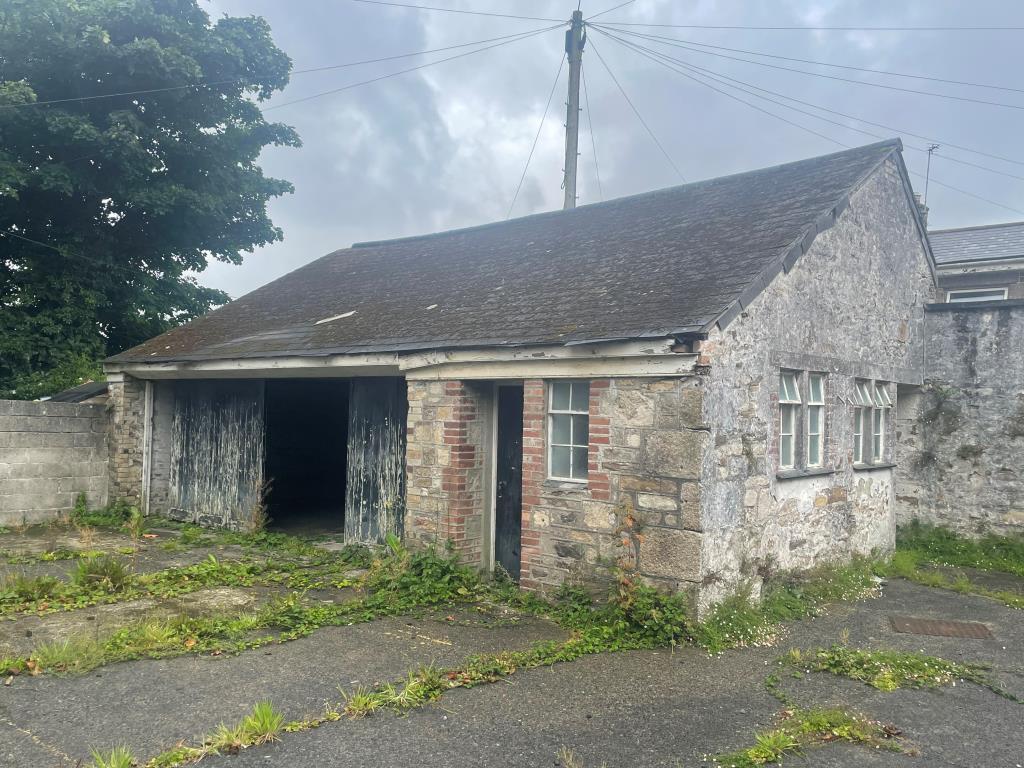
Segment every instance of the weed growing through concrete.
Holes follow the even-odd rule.
[[[819,671],[862,682],[879,690],[888,692],[903,688],[936,688],[962,681],[972,682],[1010,700],[1019,701],[1016,697],[1000,688],[989,674],[989,667],[978,664],[965,664],[919,653],[888,650],[863,650],[837,645],[830,648],[805,652],[795,648],[778,660],[781,667],[788,668],[795,677]]]
[[[807,749],[834,742],[846,742],[880,748],[895,752],[903,751],[896,739],[900,734],[898,729],[840,709],[815,709],[787,709],[778,728],[755,734],[753,745],[733,752],[714,755],[709,758],[714,764],[723,768],[753,768],[764,765],[781,763],[788,757],[801,755]]]
[[[90,768],[133,768],[137,764],[130,750],[127,747],[121,746],[115,748],[107,753],[101,753],[94,750],[92,753],[92,763]]]

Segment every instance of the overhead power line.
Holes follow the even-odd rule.
[[[590,21],[606,14],[612,12],[628,5],[632,4],[636,0],[628,0],[612,7],[599,12],[588,17],[587,21]]]
[[[531,161],[537,145],[556,89],[567,57],[563,54],[560,60],[559,66],[546,103],[545,108],[522,173],[517,186],[506,216],[506,220],[510,218],[515,204],[517,200],[526,176]]]
[[[666,56],[655,51],[653,55],[640,49],[635,44],[612,35],[602,30],[597,30],[601,33],[642,56],[662,65],[672,71],[756,110],[808,133],[812,134],[844,148],[852,148],[848,144],[769,111],[707,83],[695,76],[687,73],[660,58]],[[931,177],[931,183],[1024,216],[1024,210],[1018,209],[944,182]],[[922,178],[924,175],[908,169],[909,174]]]
[[[655,144],[669,163],[681,180],[685,183],[686,179],[670,155],[664,147],[632,101],[604,58],[600,53],[592,41],[590,41],[591,48],[644,128]]]
[[[622,33],[655,41],[672,42],[695,46],[774,59],[867,73],[955,85],[1019,93],[1024,93],[1024,89],[1006,86],[944,78],[878,69],[786,56],[759,51],[748,50],[658,35],[641,33],[628,30],[616,30]]]
[[[541,17],[537,17],[460,9],[419,5],[396,2],[392,2],[388,0],[351,0],[355,2],[373,5],[413,9],[423,11],[429,11],[510,19],[536,21],[566,21],[560,19]]]
[[[54,99],[16,104],[0,105],[0,110],[30,107],[36,107],[73,102],[81,102],[99,99],[144,95],[233,84],[241,82],[238,78],[185,84],[158,88],[116,92],[58,99]],[[335,70],[425,55],[521,37],[530,34],[521,32],[492,38],[431,49],[345,63],[293,70],[290,76]],[[548,31],[562,24],[535,31]]]
[[[799,99],[746,82],[715,71],[622,39],[611,35],[618,41],[675,63],[692,72],[699,72],[711,80],[798,113],[850,130],[878,139],[888,138],[876,133],[842,123],[753,92],[758,91],[782,99],[805,105],[818,110],[899,133],[906,133],[899,129],[873,123],[854,116]],[[1024,177],[987,166],[936,152],[937,156],[955,163],[1014,179],[1024,181]],[[921,152],[928,152],[926,148],[908,144],[906,148]]]
[[[603,190],[601,180],[596,143],[596,139],[593,128],[592,115],[585,75],[585,69],[581,68],[581,80],[583,85],[585,104],[588,122],[588,128],[590,135],[599,195],[599,200],[604,200]]]
[[[373,83],[471,55],[536,36],[560,27],[561,23],[559,24],[512,36],[499,42],[469,51],[375,77],[318,93],[263,108],[263,112],[281,108],[346,91],[354,88]]]
[[[820,78],[863,86],[957,101],[1024,111],[1024,105],[993,101],[971,97],[916,89],[843,77],[758,61],[692,47],[677,43],[658,41],[663,45],[670,45],[694,52],[774,69]],[[638,37],[648,37],[643,34],[629,31],[628,30],[611,30]],[[595,28],[605,27],[605,24],[594,24]]]
[[[868,32],[914,31],[931,32],[941,31],[986,32],[1023,31],[1024,27],[1016,26],[829,26],[785,25],[768,26],[738,25],[680,24],[632,22],[609,22],[604,23],[618,27],[645,27],[691,29],[773,31],[832,31],[847,32],[851,31]]]

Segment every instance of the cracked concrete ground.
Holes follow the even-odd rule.
[[[585,766],[702,766],[706,755],[750,745],[754,732],[774,724],[781,707],[762,684],[776,657],[790,647],[813,648],[847,640],[851,646],[921,651],[954,660],[988,663],[1004,688],[1024,698],[1024,614],[992,601],[894,580],[878,599],[833,606],[826,615],[791,625],[776,647],[735,650],[713,658],[697,649],[606,654],[516,674],[506,681],[448,693],[440,701],[402,717],[387,714],[331,723],[313,731],[284,735],[278,744],[247,749],[241,755],[204,760],[211,768],[312,765],[452,767],[557,765],[558,750],[568,747]],[[112,665],[80,678],[20,677],[0,690],[0,765],[68,768],[97,748],[128,744],[141,759],[241,718],[255,701],[268,697],[289,719],[319,712],[325,701],[340,701],[339,689],[396,679],[421,664],[453,665],[472,653],[525,647],[536,640],[561,637],[563,632],[546,621],[525,617],[513,622],[453,622],[432,613],[422,618],[394,618],[348,627],[322,629],[309,638],[225,658],[193,657]],[[899,726],[917,757],[833,744],[806,753],[806,764],[820,768],[864,766],[1017,766],[1024,763],[1024,707],[969,683],[932,691],[901,690],[889,694],[824,674],[784,680],[785,691],[802,705],[837,704]],[[993,631],[993,639],[969,640],[895,633],[887,620],[891,614],[985,622]],[[453,618],[470,620],[476,614],[470,609]]]

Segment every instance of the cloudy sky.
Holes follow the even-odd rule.
[[[629,26],[621,30],[673,38],[688,49],[634,37],[636,43],[723,76],[807,102],[789,106],[813,113],[812,104],[888,127],[873,126],[828,113],[831,124],[737,91],[720,82],[715,87],[825,136],[808,133],[672,71],[616,41],[593,31],[583,61],[592,112],[581,115],[579,204],[600,200],[588,122],[592,121],[605,199],[678,184],[682,181],[637,118],[598,57],[603,58],[687,182],[790,161],[888,137],[901,135],[916,190],[923,190],[927,139],[942,145],[933,159],[929,202],[933,229],[1024,219],[1024,48],[1022,31],[858,31],[750,30]],[[294,183],[296,193],[271,203],[272,219],[285,231],[284,241],[249,255],[241,267],[214,263],[200,279],[237,297],[332,250],[363,240],[390,238],[505,219],[537,130],[564,50],[562,28],[374,83],[291,105],[291,101],[474,49],[469,47],[412,58],[293,76],[290,86],[268,103],[268,118],[296,126],[305,144],[299,149],[269,149],[262,158],[266,172]],[[546,22],[398,8],[341,0],[209,0],[210,15],[261,15],[269,21],[277,44],[292,57],[296,71],[492,39],[552,26]],[[1014,0],[686,0],[638,0],[595,21],[685,25],[919,27],[1024,26],[1024,3]],[[566,74],[563,70],[513,216],[561,207]],[[578,0],[397,0],[411,4],[558,19],[568,18]],[[1002,90],[866,73],[728,51],[724,48],[1008,88]],[[1020,107],[1016,108],[916,94],[769,68],[764,63],[837,77]],[[581,0],[585,18],[617,4],[615,0]],[[960,188],[1015,211],[962,194],[938,183]],[[999,175],[952,159],[996,169]]]

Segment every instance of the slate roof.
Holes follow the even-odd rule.
[[[952,263],[1017,258],[1024,258],[1024,221],[1000,224],[932,231],[929,236],[935,260],[939,265]]]
[[[885,160],[902,149],[899,140],[892,140],[797,162],[585,206],[432,235],[361,244],[329,254],[205,316],[114,357],[109,362],[155,362],[540,344],[566,344],[669,336],[708,329],[724,316],[735,316],[786,263],[787,267],[846,205],[850,194]]]

